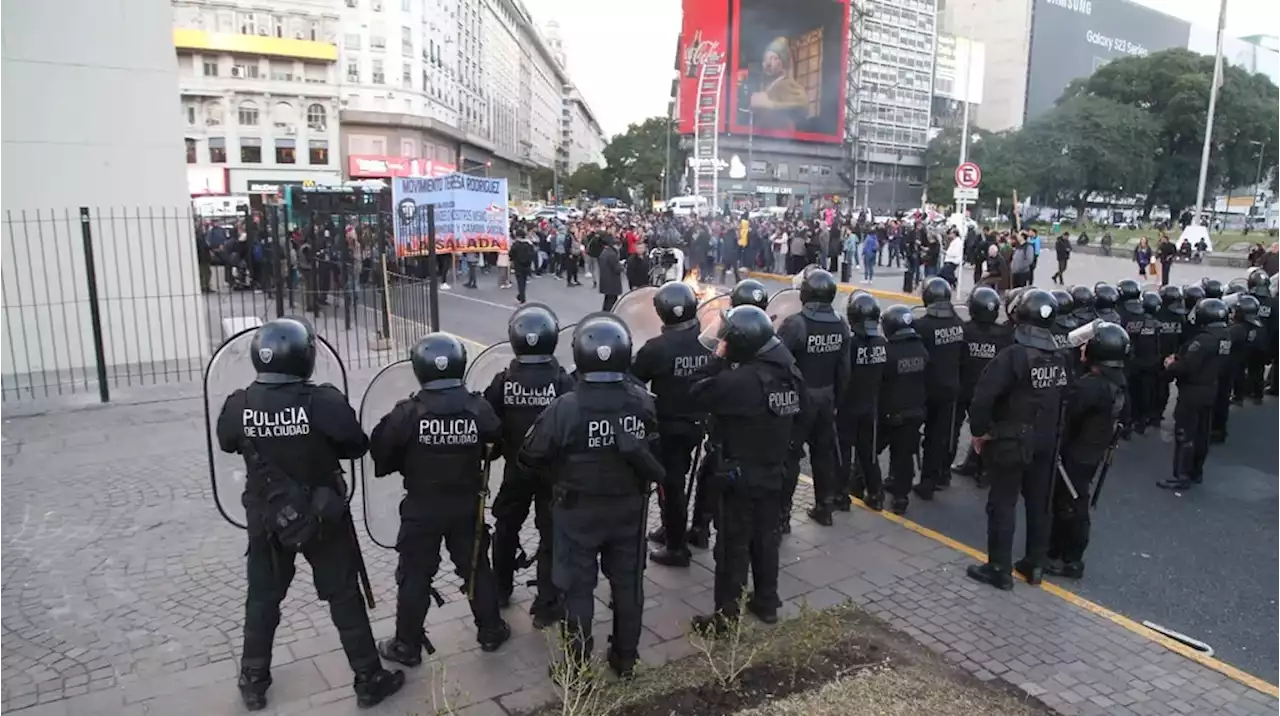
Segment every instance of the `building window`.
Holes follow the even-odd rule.
[[[191,138],[185,138],[186,163],[191,164],[197,163],[197,144],[195,139]]]
[[[380,59],[374,59],[372,62],[372,82],[375,84],[385,84],[384,62]]]
[[[240,34],[253,35],[257,34],[257,19],[255,13],[249,12],[240,14]]]
[[[370,39],[370,47],[372,50],[381,51],[385,50],[386,42],[385,36],[378,34],[371,34]]]
[[[310,23],[309,40],[314,41],[319,41],[320,37],[320,21],[316,20],[312,20]]]
[[[225,138],[221,137],[210,137],[208,140],[210,162],[216,164],[225,164],[227,161]]]
[[[259,122],[259,110],[257,106],[253,101],[245,100],[238,106],[238,123],[243,126],[257,126]]]
[[[403,12],[410,12],[411,10],[412,0],[402,0],[401,4]]]
[[[275,162],[278,164],[296,164],[296,156],[295,141],[292,139],[275,139]]]
[[[278,129],[290,130],[294,128],[296,124],[296,117],[293,106],[286,102],[277,102],[272,109],[272,118],[273,126]]]
[[[419,156],[415,140],[406,138],[402,138],[401,143],[401,156],[409,158],[415,158]]]
[[[206,127],[222,126],[224,118],[224,112],[221,102],[214,101],[206,105],[205,120]]]
[[[202,62],[203,75],[207,77],[218,77],[218,65],[216,60],[206,60]]]
[[[242,163],[259,164],[262,162],[262,154],[261,139],[253,137],[242,137],[240,140],[240,159]]]
[[[232,65],[232,76],[242,78],[257,79],[259,76],[259,65],[254,61],[253,63],[244,63]]]
[[[413,48],[412,31],[410,27],[406,26],[402,26],[402,54],[406,56],[413,56]]]
[[[404,87],[412,88],[412,64],[407,62],[403,63],[402,72],[402,83]]]
[[[309,140],[309,163],[312,165],[327,165],[329,162],[327,141],[321,140]]]
[[[308,128],[318,131],[324,131],[327,127],[327,114],[324,106],[318,103],[314,103],[308,106],[306,115]]]
[[[348,58],[346,66],[346,78],[349,83],[360,83],[359,59],[355,58]]]
[[[275,37],[280,38],[285,37],[285,22],[283,17],[278,15],[273,15],[271,19]]]
[[[361,48],[361,36],[357,33],[348,33],[344,35],[344,48],[352,50],[357,50]]]
[[[184,112],[186,119],[187,126],[194,126],[196,123],[196,108],[192,105],[189,104],[184,106]]]
[[[346,0],[346,6],[349,8],[355,8],[359,5],[357,0]]]

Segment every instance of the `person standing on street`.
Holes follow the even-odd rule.
[[[1175,428],[1175,447],[1172,477],[1158,482],[1156,486],[1171,490],[1186,490],[1203,482],[1203,466],[1208,454],[1212,407],[1217,393],[1217,385],[1224,362],[1230,359],[1232,343],[1227,327],[1228,312],[1225,304],[1219,299],[1206,298],[1197,303],[1194,310],[1194,323],[1186,328],[1192,334],[1176,355],[1165,357],[1164,371],[1177,381],[1178,395],[1174,410]]]
[[[950,467],[954,454],[953,432],[956,415],[956,403],[960,388],[960,368],[966,349],[963,326],[951,301],[951,287],[944,279],[935,277],[925,283],[922,294],[926,315],[916,320],[916,330],[930,358],[925,375],[927,396],[923,438],[920,482],[913,490],[921,499],[931,500],[934,492],[949,487],[951,480]]]
[[[792,356],[775,336],[772,322],[764,311],[753,305],[739,305],[726,312],[716,342],[717,359],[708,365],[690,391],[695,404],[709,414],[713,430],[711,438],[718,445],[718,467],[709,486],[717,531],[715,545],[714,612],[693,619],[694,628],[705,633],[724,634],[741,616],[738,606],[743,599],[749,570],[753,579],[753,591],[745,606],[764,623],[775,623],[778,618],[779,532],[793,423],[801,414],[805,399],[803,379]]]
[[[468,597],[482,651],[493,652],[510,637],[510,629],[500,615],[498,591],[488,560],[488,530],[482,526],[487,473],[483,466],[491,446],[500,442],[501,428],[497,415],[481,396],[468,392],[463,381],[467,360],[465,348],[456,337],[436,332],[422,338],[410,351],[410,361],[422,390],[400,402],[374,427],[369,446],[378,479],[399,472],[403,477],[406,494],[400,505],[401,525],[396,545],[399,557],[396,573],[398,588],[395,636],[379,645],[381,657],[410,667],[421,664],[424,645],[429,647],[423,627],[431,603],[432,585],[441,563],[441,542],[447,549]]]
[[[968,416],[974,388],[987,365],[1005,348],[1012,343],[1012,328],[1010,324],[998,322],[1001,303],[999,295],[995,290],[988,287],[979,287],[971,293],[967,302],[970,319],[963,324],[966,350],[960,365],[960,387],[956,407],[956,415],[953,425],[952,444],[957,444],[960,424]],[[963,463],[952,467],[952,473],[975,479],[981,487],[986,485],[980,458],[970,443]]]
[[[915,460],[919,451],[921,426],[926,418],[927,392],[925,375],[928,369],[929,355],[916,330],[914,317],[909,307],[899,304],[887,308],[881,315],[881,331],[887,339],[886,360],[879,396],[879,425],[876,448],[877,455],[886,445],[889,449],[889,483],[886,489],[892,497],[891,511],[900,516],[906,512],[915,476]]]
[[[1057,308],[1051,293],[1031,288],[1020,297],[1014,310],[1014,343],[999,353],[980,376],[970,408],[970,421],[975,447],[988,469],[987,536],[988,562],[967,567],[968,577],[1006,591],[1013,588],[1012,569],[1017,569],[1032,586],[1040,584],[1048,545],[1050,480],[1054,480],[1065,390],[1069,382],[1068,358],[1058,349],[1050,331]],[[1015,564],[1012,558],[1018,496],[1023,498],[1027,522],[1025,556]]]
[[[1015,247],[1010,260],[1011,288],[1018,288],[1031,285],[1033,281],[1033,274],[1035,258],[1035,249],[1027,235],[1017,233],[1014,237]]]
[[[598,259],[598,283],[599,291],[603,296],[602,311],[610,311],[622,293],[622,278],[624,270],[618,254],[616,238],[611,234],[604,234],[603,239],[603,246]]]
[[[884,500],[882,478],[877,456],[876,439],[877,404],[887,356],[887,341],[881,334],[879,322],[881,312],[875,297],[868,293],[859,291],[852,296],[846,310],[851,333],[849,353],[850,379],[837,410],[837,429],[839,442],[838,481],[834,508],[843,511],[849,509],[850,495],[864,501],[868,508],[877,511],[882,510]]]
[[[553,492],[554,581],[564,595],[565,666],[579,673],[588,664],[593,648],[592,631],[596,582],[602,565],[612,588],[613,630],[607,660],[611,669],[622,678],[632,675],[637,660],[642,627],[645,533],[650,485],[663,479],[664,469],[653,453],[659,438],[653,398],[628,375],[633,355],[629,329],[614,315],[601,312],[587,315],[574,330],[573,349],[578,381],[574,391],[557,397],[540,415],[525,438],[517,459],[522,468],[550,480]]]
[[[523,305],[526,301],[526,293],[529,276],[533,273],[535,263],[537,259],[537,249],[524,230],[518,230],[515,240],[511,242],[509,250],[509,261],[516,278],[517,292],[517,302]]]
[[[299,551],[311,566],[318,599],[329,603],[330,613],[349,664],[355,675],[354,687],[360,707],[373,707],[403,687],[405,675],[382,667],[358,581],[362,559],[345,499],[340,460],[358,459],[366,453],[369,442],[346,396],[333,386],[310,383],[316,360],[316,337],[309,325],[297,319],[279,318],[260,327],[252,340],[251,356],[257,377],[251,385],[228,396],[217,421],[216,435],[221,451],[244,455],[247,476],[242,501],[245,506],[248,537],[244,639],[238,686],[245,707],[252,712],[265,709],[271,678],[272,646],[282,603],[293,579]],[[304,486],[310,491],[305,506],[296,497]],[[310,519],[298,519],[300,510]]]
[[[1160,358],[1159,368],[1167,357],[1176,354],[1181,345],[1187,312],[1181,287],[1174,285],[1165,285],[1160,288],[1161,309],[1156,313],[1158,354]],[[1161,370],[1156,377],[1156,390],[1149,427],[1160,427],[1170,394],[1168,377]]]
[[[1057,270],[1051,278],[1055,282],[1061,285],[1065,285],[1065,273],[1070,257],[1072,250],[1070,239],[1070,235],[1068,231],[1064,231],[1055,241],[1055,250],[1057,261]]]
[[[1161,287],[1169,285],[1171,267],[1176,258],[1177,253],[1177,249],[1166,233],[1162,232],[1157,246],[1155,250],[1156,257],[1160,264],[1161,282]]]

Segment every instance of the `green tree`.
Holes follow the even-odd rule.
[[[612,181],[603,168],[594,163],[587,163],[578,167],[564,182],[566,196],[575,197],[584,192],[593,197],[605,196],[611,193],[612,187]]]
[[[553,169],[548,167],[537,167],[530,173],[530,181],[532,193],[535,200],[545,201],[549,192],[554,191],[555,181],[555,173]]]
[[[622,198],[626,198],[626,191],[637,186],[648,201],[662,196],[662,177],[667,158],[668,143],[670,147],[671,186],[675,186],[675,177],[680,175],[685,164],[687,153],[680,149],[676,124],[665,117],[652,117],[637,124],[631,124],[625,133],[614,136],[603,151],[607,164],[605,171],[612,184],[611,192]]]
[[[983,173],[978,207],[994,211],[998,198],[1004,207],[1009,206],[1014,190],[1025,196],[1028,186],[1029,165],[1021,148],[1020,136],[1015,132],[986,132],[972,127],[969,134],[969,150],[967,159],[979,165]],[[951,203],[955,186],[954,172],[959,162],[960,129],[945,129],[931,141],[926,151],[924,160],[927,172],[927,194],[930,202],[946,205]]]

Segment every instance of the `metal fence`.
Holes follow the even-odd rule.
[[[281,315],[305,315],[351,367],[379,366],[401,357],[405,348],[429,329],[428,282],[432,273],[421,259],[389,260],[384,278],[382,256],[391,244],[388,217],[375,206],[365,213],[315,215],[269,206],[251,215],[230,218],[227,225],[240,225],[239,236],[224,231],[219,242],[211,239],[219,227],[192,215],[190,208],[116,208],[5,212],[2,242],[3,347],[0,351],[0,401],[9,402],[95,392],[106,403],[112,388],[199,381],[208,357],[224,339],[245,328]]]

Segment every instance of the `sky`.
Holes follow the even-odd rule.
[[[569,75],[589,104],[607,136],[624,132],[629,124],[665,114],[682,15],[679,0],[523,0],[539,27],[551,20],[558,21],[564,42]],[[1276,34],[1280,25],[1280,4],[1273,0],[1228,0],[1227,35],[1238,36],[1263,33]],[[1216,27],[1219,3],[1209,0],[1134,0],[1140,4],[1209,28]],[[1092,0],[1097,4],[1111,0]]]

